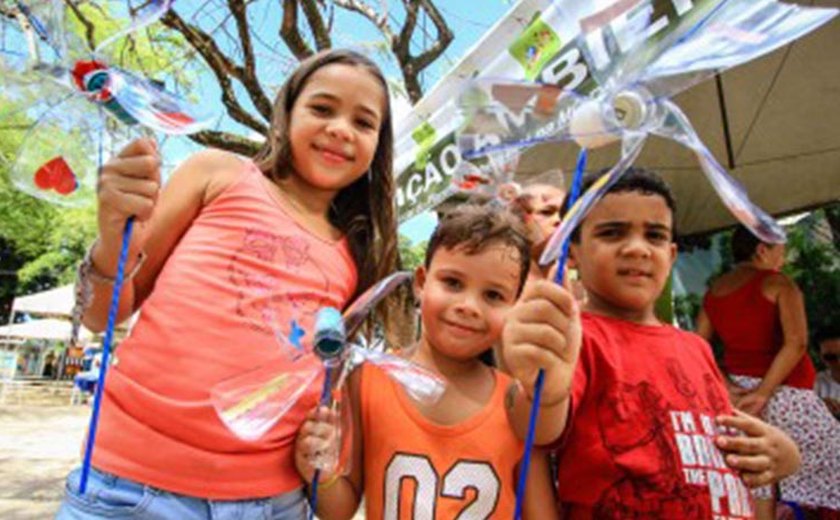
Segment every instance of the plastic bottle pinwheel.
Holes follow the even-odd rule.
[[[339,389],[349,373],[362,362],[374,363],[405,388],[414,399],[423,402],[435,402],[444,391],[444,384],[438,376],[408,361],[402,356],[385,352],[383,348],[369,348],[352,339],[372,309],[385,297],[413,277],[410,272],[397,272],[377,283],[360,296],[342,315],[335,308],[327,307],[319,310],[312,335],[300,328],[296,320],[289,324],[281,323],[275,310],[266,305],[261,309],[261,319],[273,332],[280,350],[276,362],[252,370],[217,384],[211,392],[212,402],[220,417],[233,433],[242,439],[251,440],[258,439],[283,417],[319,377],[323,375],[322,400],[326,405],[334,389]],[[301,342],[301,337],[313,339]],[[285,334],[283,330],[291,330],[291,334]]]
[[[171,0],[134,0],[105,2],[101,8],[113,18],[114,28],[102,42],[94,47],[92,30],[84,39],[70,29],[81,26],[80,18],[73,12],[81,7],[60,0],[10,1],[0,2],[0,67],[3,90],[0,99],[6,108],[0,110],[0,128],[27,128],[10,170],[10,178],[18,188],[34,196],[60,205],[77,206],[91,201],[94,193],[97,172],[104,150],[116,150],[128,139],[132,130],[141,127],[167,134],[189,134],[208,126],[211,121],[208,113],[167,92],[158,84],[125,70],[109,66],[101,51],[111,44],[159,19],[171,5]]]
[[[466,160],[510,148],[522,148],[545,142],[575,141],[584,151],[621,141],[621,156],[611,169],[572,207],[545,249],[540,263],[549,264],[560,256],[563,244],[590,209],[636,160],[647,137],[652,134],[672,140],[692,150],[709,181],[732,214],[764,242],[779,243],[786,241],[784,232],[774,220],[750,201],[743,187],[726,172],[698,136],[684,113],[671,99],[676,94],[721,71],[755,59],[804,35],[825,23],[837,14],[837,9],[808,8],[766,0],[724,0],[716,2],[684,30],[661,38],[649,37],[658,30],[650,24],[654,10],[652,0],[616,1],[612,6],[583,19],[563,15],[565,1],[556,6],[558,19],[577,20],[580,30],[576,43],[598,86],[589,96],[547,85],[515,81],[481,80],[473,81],[458,102],[465,120],[458,143]]]
[[[521,193],[521,188],[514,180],[514,176],[519,159],[519,152],[513,149],[506,149],[489,154],[477,161],[462,160],[454,174],[452,182],[460,192],[469,195],[478,195],[490,197],[499,202],[505,204],[513,202]]]

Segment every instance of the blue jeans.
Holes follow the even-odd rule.
[[[117,519],[168,520],[298,520],[307,518],[308,508],[304,493],[299,490],[269,498],[229,501],[201,499],[173,493],[92,469],[89,477],[87,491],[83,497],[79,492],[81,469],[77,468],[67,476],[65,497],[56,516],[57,520]]]

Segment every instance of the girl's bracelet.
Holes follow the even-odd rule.
[[[75,303],[72,312],[72,320],[71,345],[77,344],[83,314],[92,302],[93,294],[92,282],[109,284],[113,286],[116,278],[102,274],[94,265],[92,259],[92,253],[98,242],[98,239],[88,249],[82,261],[77,268],[77,275],[75,285]],[[147,256],[145,252],[141,251],[132,270],[124,276],[124,281],[130,281],[135,277],[144,263]]]

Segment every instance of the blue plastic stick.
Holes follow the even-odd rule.
[[[529,417],[529,422],[521,468],[517,485],[515,511],[515,520],[521,520],[524,501],[526,483],[534,441],[537,418],[541,400],[541,395],[544,383],[545,374],[543,369],[540,369],[535,383],[534,397]],[[587,160],[587,149],[583,148],[579,153],[568,202],[567,209],[571,208],[579,197],[584,172]],[[563,283],[564,270],[569,248],[569,239],[563,243],[562,253],[558,260],[555,282],[559,284]]]
[[[332,367],[328,363],[325,367],[325,376],[324,383],[321,394],[320,403],[323,406],[329,405],[331,392]],[[311,494],[309,520],[313,520],[315,514],[317,503],[318,482],[320,477],[320,469],[315,470],[311,487]]]
[[[135,218],[130,217],[126,222],[123,234],[122,243],[113,289],[111,304],[109,311],[107,325],[103,342],[103,349],[100,372],[95,391],[93,408],[88,430],[88,434],[82,468],[80,486],[80,494],[84,495],[86,491],[97,429],[103,391],[108,367],[111,348],[119,303],[124,277],[125,266]]]

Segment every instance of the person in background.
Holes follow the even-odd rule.
[[[732,269],[715,280],[706,294],[697,321],[697,333],[709,340],[716,334],[723,344],[722,370],[728,375],[730,396],[735,408],[763,419],[786,432],[797,444],[802,454],[802,466],[799,472],[780,482],[781,498],[804,506],[840,509],[840,480],[836,476],[836,468],[840,467],[840,427],[814,392],[815,370],[807,352],[807,323],[802,295],[795,282],[780,271],[785,262],[785,245],[764,243],[743,226],[739,226],[732,235],[732,253],[735,264]],[[775,518],[775,501],[768,487],[757,490],[759,518]]]
[[[817,335],[817,342],[819,346],[820,357],[827,367],[817,374],[814,390],[817,394],[826,404],[833,415],[840,421],[840,326],[834,325],[820,330]]]

